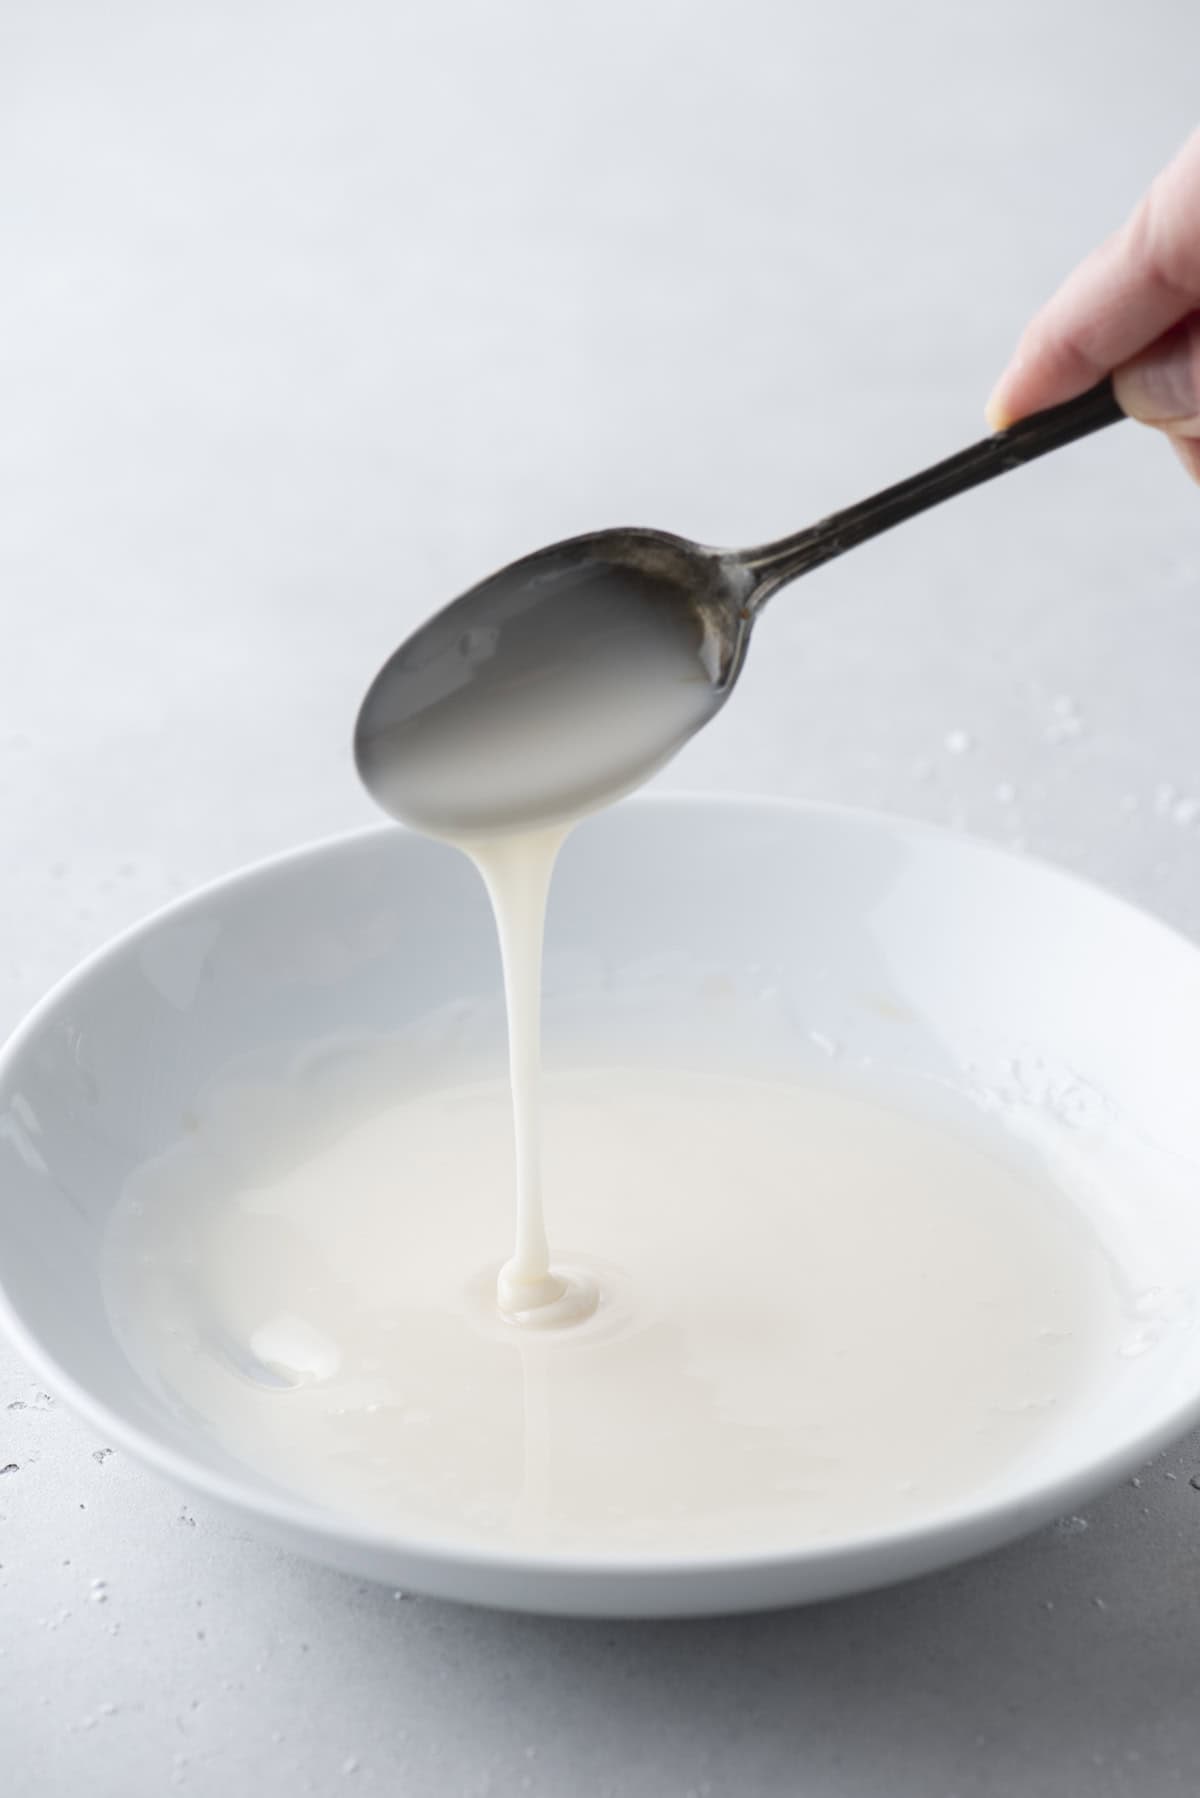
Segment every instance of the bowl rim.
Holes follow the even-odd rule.
[[[682,1583],[816,1569],[836,1562],[909,1561],[916,1567],[924,1550],[939,1544],[961,1557],[973,1541],[994,1543],[1048,1520],[1108,1488],[1200,1422],[1200,1388],[1137,1432],[1119,1437],[1063,1474],[971,1501],[961,1501],[901,1526],[788,1546],[776,1540],[760,1548],[644,1552],[509,1548],[416,1529],[389,1532],[260,1483],[251,1468],[241,1477],[206,1467],[115,1411],[71,1374],[25,1323],[0,1258],[0,1328],[37,1378],[104,1439],[185,1491],[338,1551],[347,1547],[432,1568],[446,1567],[511,1579],[595,1582],[665,1580]],[[925,840],[976,857],[1000,861],[1032,878],[1062,884],[1199,959],[1200,945],[1138,905],[1077,873],[976,836],[898,814],[830,802],[729,792],[659,790],[635,795],[620,808],[757,815],[792,820],[822,819],[909,840]],[[0,1048],[0,1103],[25,1052],[57,1008],[101,969],[171,922],[266,878],[334,857],[374,840],[432,841],[402,826],[384,822],[330,835],[264,856],[168,902],[88,954],[38,999]]]

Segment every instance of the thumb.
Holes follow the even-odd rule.
[[[1118,403],[1129,416],[1162,429],[1176,438],[1200,439],[1200,314],[1192,315],[1114,372],[1114,389]]]

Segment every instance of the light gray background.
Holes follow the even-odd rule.
[[[976,436],[985,394],[1027,310],[1127,206],[1195,120],[1200,23],[1194,0],[1010,0],[988,8],[958,0],[343,0],[191,4],[6,0],[0,8],[1,436],[0,1027],[86,951],[169,896],[271,850],[364,821],[346,745],[358,693],[380,659],[424,612],[511,554],[581,527],[639,521],[733,543],[792,528]],[[261,1548],[89,1438],[4,1350],[0,1375],[0,1784],[9,1798],[327,1793],[914,1798],[1195,1793],[1200,1731],[1200,1442],[1185,1445],[1078,1520],[976,1565],[887,1594],[763,1619],[651,1627],[550,1624],[397,1599]],[[1200,934],[1200,500],[1150,435],[1125,426],[866,548],[775,602],[736,701],[666,781],[817,796],[901,809],[1041,852],[1098,877]]]

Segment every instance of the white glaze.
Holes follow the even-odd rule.
[[[557,828],[464,845],[481,872],[491,899],[503,963],[509,1046],[509,1074],[512,1103],[516,1210],[513,1254],[501,1269],[497,1281],[497,1301],[504,1316],[519,1327],[556,1327],[584,1320],[596,1307],[598,1296],[594,1283],[551,1266],[542,1184],[541,1059],[540,1042],[541,966],[546,904],[555,861],[567,829]]]
[[[284,1137],[240,1168],[225,1122],[134,1178],[113,1227],[111,1307],[145,1376],[186,1403],[235,1455],[283,1486],[373,1525],[483,1544],[615,1552],[728,1551],[849,1536],[898,1525],[1004,1483],[1089,1396],[1123,1329],[1121,1297],[1092,1229],[1068,1199],[947,1129],[838,1091],[721,1076],[613,1069],[550,1078],[546,1096],[546,1172],[564,1264],[594,1279],[602,1302],[590,1320],[555,1333],[514,1329],[495,1314],[493,1281],[506,1251],[512,1137],[507,1094],[498,1083],[376,1103],[367,1083],[357,1106],[313,1120],[301,1154]]]

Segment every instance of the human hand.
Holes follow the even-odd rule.
[[[1154,182],[1125,225],[1088,257],[1030,322],[987,407],[988,422],[997,430],[1032,412],[1069,400],[1111,372],[1118,403],[1129,416],[1164,430],[1193,478],[1200,483],[1200,129]]]

